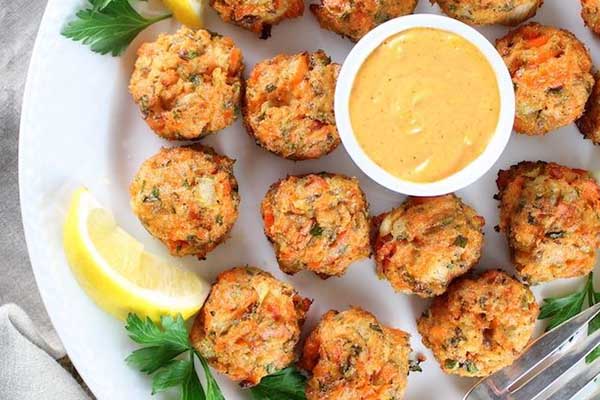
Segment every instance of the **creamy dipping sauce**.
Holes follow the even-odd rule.
[[[432,182],[441,180],[461,170],[481,154],[494,134],[499,120],[500,100],[498,85],[494,71],[484,55],[469,41],[451,32],[430,28],[415,28],[391,36],[372,52],[361,67],[354,81],[349,103],[351,124],[355,135],[361,147],[374,162],[390,173],[404,180],[416,182]]]

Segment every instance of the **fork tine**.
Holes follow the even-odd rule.
[[[545,400],[572,400],[579,399],[585,389],[600,373],[600,361],[596,360],[592,365],[584,369],[557,391]]]
[[[511,393],[511,399],[518,400],[535,400],[543,392],[558,381],[560,377],[569,372],[580,361],[585,357],[600,344],[600,329],[581,342],[577,344],[574,348],[543,370],[533,377],[522,386],[517,389],[515,393]]]
[[[598,303],[545,334],[535,341],[525,350],[524,354],[511,365],[493,374],[480,383],[487,385],[494,393],[501,393],[505,391],[513,384],[535,368],[554,354],[594,317],[600,313],[600,303]]]

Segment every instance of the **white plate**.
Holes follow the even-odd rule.
[[[121,225],[153,251],[166,256],[164,248],[147,234],[130,210],[128,202],[128,185],[141,162],[169,143],[156,137],[145,124],[126,90],[136,50],[142,41],[152,40],[158,32],[176,30],[175,22],[165,21],[141,34],[120,59],[93,54],[88,48],[59,36],[60,30],[83,0],[50,0],[42,22],[31,62],[22,113],[19,162],[21,206],[29,253],[39,288],[53,323],[77,369],[99,399],[150,399],[150,379],[126,366],[122,359],[135,348],[125,334],[123,324],[98,309],[77,285],[64,258],[61,242],[62,214],[71,189],[86,184],[102,203],[112,209]],[[411,374],[406,399],[459,400],[473,381],[444,375],[416,333],[415,320],[428,303],[416,297],[396,294],[387,282],[377,280],[372,260],[354,264],[343,278],[324,281],[307,272],[289,278],[279,270],[271,247],[263,235],[258,206],[269,185],[287,174],[326,170],[358,176],[371,204],[371,213],[376,214],[399,204],[403,198],[378,185],[360,173],[342,148],[317,161],[294,162],[283,160],[257,147],[238,123],[203,142],[236,159],[235,173],[240,184],[241,212],[230,239],[200,262],[192,258],[181,260],[211,281],[220,271],[242,264],[261,266],[279,278],[290,282],[304,295],[315,299],[304,331],[311,329],[322,313],[331,308],[342,309],[353,303],[375,313],[381,321],[411,332],[413,348],[429,356],[422,373]],[[513,135],[507,150],[491,171],[459,194],[486,218],[486,243],[480,268],[499,267],[512,271],[504,238],[492,229],[498,222],[497,205],[493,198],[497,170],[523,160],[551,160],[571,166],[595,170],[600,169],[600,149],[582,138],[573,125],[540,138]],[[337,62],[342,62],[352,43],[320,28],[308,10],[303,18],[285,22],[273,28],[273,37],[266,41],[259,40],[251,33],[221,22],[213,11],[208,10],[208,28],[232,37],[243,50],[247,73],[256,62],[283,52],[323,49]],[[595,61],[600,61],[600,46],[579,17],[580,7],[577,1],[547,0],[535,20],[572,30],[590,49]],[[579,286],[582,280],[577,279],[535,287],[538,300],[549,294],[563,293]],[[223,376],[217,376],[227,399],[246,399],[250,398]],[[508,28],[494,27],[479,30],[492,40],[504,34]],[[437,8],[422,0],[416,12],[439,12]]]

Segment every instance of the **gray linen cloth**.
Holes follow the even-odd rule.
[[[0,307],[0,362],[0,399],[5,400],[36,399],[79,400],[88,398],[82,389],[66,370],[55,361],[63,352],[62,348],[54,348],[47,343],[38,332],[30,318],[20,308],[13,304],[8,304]]]
[[[0,0],[0,178],[0,263],[0,304],[15,303],[21,307],[28,313],[39,328],[43,336],[56,348],[60,344],[47,315],[36,286],[30,266],[24,239],[19,206],[17,164],[18,132],[23,89],[32,48],[42,14],[46,1],[18,0]]]
[[[75,400],[88,398],[69,373],[55,361],[66,354],[51,324],[39,295],[28,259],[23,233],[19,208],[17,164],[18,130],[23,89],[32,48],[46,0],[0,0],[0,228],[0,306],[0,347],[0,400],[48,399]]]

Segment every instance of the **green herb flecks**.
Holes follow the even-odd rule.
[[[419,359],[410,359],[409,362],[409,373],[412,372],[422,372],[422,370],[421,363],[425,360]]]
[[[126,359],[127,363],[145,373],[153,375],[152,380],[152,394],[158,393],[170,388],[179,387],[181,400],[224,400],[224,397],[207,364],[203,357],[194,350],[188,338],[188,333],[183,319],[180,314],[176,317],[162,316],[160,324],[154,322],[150,319],[143,320],[135,314],[129,314],[127,318],[126,330],[133,341],[144,346],[130,354]],[[200,359],[206,378],[207,384],[206,393],[200,382],[194,366],[194,354]]]
[[[192,51],[188,51],[186,50],[179,53],[180,58],[181,58],[188,61],[198,57],[199,53],[198,52],[193,50]]]
[[[150,202],[154,202],[161,201],[160,196],[160,191],[158,187],[153,187],[150,194],[145,196],[144,196],[142,201],[145,203]]]
[[[376,23],[379,24],[383,23],[391,19],[391,16],[388,14],[382,11],[378,11],[375,15],[374,18]]]
[[[379,333],[383,333],[383,331],[380,325],[375,323],[370,323],[369,325],[370,329],[371,329]]]
[[[191,74],[188,79],[190,82],[196,86],[200,85],[201,81],[202,83],[202,78],[197,74]]]
[[[456,360],[450,359],[446,359],[444,363],[444,367],[447,369],[454,369],[458,366],[458,362]]]
[[[462,364],[462,367],[467,370],[467,372],[471,373],[472,374],[477,373],[479,370],[476,366],[472,361],[467,361]]]
[[[468,242],[468,239],[465,237],[461,235],[458,235],[455,239],[453,243],[456,246],[458,246],[462,248],[465,248]]]
[[[311,235],[316,237],[321,236],[323,232],[323,228],[316,223],[311,227],[310,232]]]
[[[139,33],[149,26],[157,22],[170,17],[170,14],[160,16],[152,18],[146,18],[140,15],[130,4],[128,0],[89,0],[90,5],[86,8],[77,12],[74,20],[68,23],[61,33],[66,37],[89,46],[92,51],[102,54],[110,53],[114,56],[121,54],[124,50]]]

